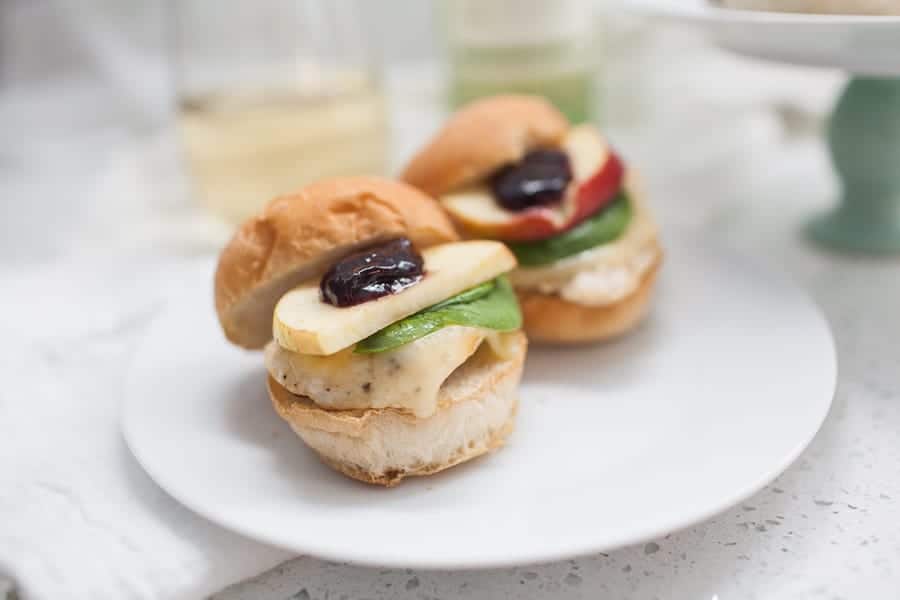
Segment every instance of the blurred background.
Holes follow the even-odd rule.
[[[788,152],[793,159],[821,166],[821,180],[809,196],[825,203],[834,186],[817,136],[842,78],[839,74],[755,63],[720,53],[695,32],[662,27],[627,16],[613,0],[429,0],[354,1],[266,0],[250,3],[193,0],[144,2],[102,0],[6,0],[0,7],[0,186],[5,233],[0,239],[0,255],[13,261],[37,261],[94,252],[206,253],[218,247],[234,225],[272,197],[318,177],[353,172],[392,173],[437,126],[447,110],[474,97],[508,90],[547,94],[573,121],[597,120],[644,174],[663,213],[682,195],[694,198],[663,217],[689,223],[722,217],[736,200],[735,183],[760,174],[755,159],[766,159],[765,173],[775,167],[765,154]]]
[[[0,529],[0,598],[7,565],[34,565],[34,581],[77,582],[93,568],[174,589],[178,582],[151,569],[164,560],[220,586],[256,573],[225,570],[223,531],[201,527],[178,507],[140,473],[118,434],[117,413],[130,357],[142,334],[195,261],[210,262],[238,222],[278,193],[290,192],[313,178],[352,172],[394,174],[456,104],[504,90],[545,94],[572,119],[596,121],[640,177],[670,250],[679,235],[724,244],[777,267],[813,293],[836,329],[847,388],[870,389],[861,374],[896,353],[897,264],[832,256],[807,244],[798,231],[809,215],[834,203],[838,189],[823,140],[824,122],[846,77],[840,72],[757,62],[724,53],[697,31],[632,17],[614,0],[80,0],[1,0],[0,15],[0,284],[8,310],[0,312],[0,438],[12,451],[0,473],[0,514],[12,515]],[[61,523],[82,522],[41,495],[34,479],[65,482],[108,528],[151,544],[145,555],[123,555],[115,568],[93,561],[77,528],[61,541]],[[851,434],[831,429],[820,445],[877,437],[882,407],[864,405],[851,422],[876,424]],[[709,561],[697,567],[716,576],[727,556],[720,546],[709,546]],[[830,562],[801,559],[816,579],[845,559],[837,553]],[[854,490],[823,460],[822,479]],[[884,379],[896,380],[896,370],[884,361]],[[65,461],[57,451],[70,435]],[[839,551],[822,540],[818,552]],[[868,533],[882,535],[877,520]],[[627,577],[616,568],[608,577]]]

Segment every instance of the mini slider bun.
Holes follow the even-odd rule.
[[[225,336],[238,346],[256,349],[267,345],[267,389],[275,410],[326,464],[350,477],[368,483],[391,486],[407,477],[434,473],[486,453],[502,445],[512,430],[517,405],[516,396],[528,343],[522,331],[494,332],[472,329],[483,341],[472,346],[471,354],[440,383],[433,411],[421,417],[406,407],[335,409],[317,404],[315,398],[290,392],[288,374],[277,375],[279,364],[270,357],[285,357],[286,350],[273,339],[273,311],[281,298],[299,286],[317,281],[332,265],[353,252],[399,236],[408,237],[419,250],[460,240],[436,201],[404,183],[373,177],[346,177],[317,182],[294,194],[276,198],[257,216],[245,222],[221,254],[215,278],[215,304]],[[347,351],[315,358],[321,362],[336,361],[321,372],[322,376],[349,378]],[[507,250],[501,246],[511,265],[516,263]],[[367,394],[374,384],[364,383],[361,387]],[[445,352],[437,352],[436,359],[446,360]],[[381,360],[398,361],[395,354]],[[310,379],[310,389],[321,382]],[[378,384],[392,385],[382,377]],[[429,335],[438,336],[448,328]]]
[[[403,183],[376,177],[358,176],[323,180],[312,184],[294,194],[276,197],[256,216],[243,223],[221,254],[215,276],[215,307],[224,333],[231,343],[250,349],[261,349],[272,337],[272,316],[274,308],[281,296],[302,282],[318,277],[335,261],[362,247],[400,236],[408,237],[419,249],[459,239],[451,223],[432,199]]]
[[[434,138],[413,157],[400,177],[438,199],[451,214],[464,237],[506,239],[502,231],[481,231],[471,228],[471,219],[462,219],[452,206],[460,206],[457,199],[465,195],[467,203],[477,194],[494,202],[485,180],[502,167],[518,162],[529,152],[536,149],[557,148],[571,154],[572,139],[591,140],[587,147],[602,147],[608,156],[609,147],[596,130],[587,124],[572,128],[564,116],[542,97],[521,95],[503,95],[482,99],[465,106],[451,116]],[[646,314],[651,303],[653,287],[663,256],[656,229],[638,188],[637,173],[626,168],[622,184],[628,193],[634,215],[624,237],[629,241],[618,245],[631,262],[640,262],[643,270],[628,293],[615,301],[576,301],[534,282],[535,276],[524,276],[531,271],[543,273],[560,270],[568,258],[536,269],[521,266],[511,277],[523,311],[525,332],[532,342],[569,344],[603,341],[622,335],[636,326]]]

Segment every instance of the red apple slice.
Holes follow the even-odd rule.
[[[623,164],[592,126],[579,126],[571,131],[562,145],[570,159],[574,177],[562,201],[553,205],[538,206],[521,211],[506,210],[496,202],[487,186],[482,185],[446,195],[440,200],[448,212],[471,236],[513,241],[529,241],[545,239],[573,227],[599,210],[613,199],[621,186],[624,174]]]

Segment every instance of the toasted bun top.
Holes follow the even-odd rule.
[[[434,200],[406,184],[377,177],[358,176],[328,179],[311,184],[294,194],[277,197],[268,204],[260,214],[244,222],[220,255],[215,277],[215,304],[220,323],[227,338],[235,344],[248,348],[261,348],[272,338],[272,316],[275,305],[284,293],[303,282],[321,276],[335,261],[356,250],[380,241],[402,236],[408,237],[419,249],[459,239],[449,221]]]
[[[546,100],[539,96],[517,95],[500,95],[473,102],[456,112],[426,147],[414,156],[401,175],[403,180],[434,196],[439,196],[451,190],[479,180],[506,164],[519,161],[527,152],[538,147],[559,146],[569,128],[566,118]]]

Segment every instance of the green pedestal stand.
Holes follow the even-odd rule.
[[[839,206],[830,213],[816,219],[808,227],[812,238],[827,246],[839,249],[872,253],[900,253],[900,78],[880,78],[856,77],[850,81],[837,104],[828,129],[828,142],[835,167],[844,186]]]

